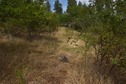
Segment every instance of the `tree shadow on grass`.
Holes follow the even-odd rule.
[[[20,42],[0,42],[0,80],[2,80],[6,77],[7,79],[7,77],[11,77],[12,73],[13,75],[16,67],[17,67],[17,68],[25,64],[25,60],[27,60],[27,54],[29,50],[30,45],[26,44],[28,43]]]

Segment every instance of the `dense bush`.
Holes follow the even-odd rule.
[[[116,78],[117,81],[121,79],[122,80],[122,78],[120,78],[120,76],[125,77],[126,75],[126,52],[125,54],[126,48],[126,1],[124,0],[90,0],[90,4],[88,5],[83,4],[85,5],[80,4],[71,6],[69,2],[66,16],[67,14],[67,18],[66,21],[69,18],[68,24],[75,29],[83,33],[82,36],[82,40],[83,38],[86,43],[88,48],[92,46],[96,49],[95,50],[97,58],[97,62],[101,67],[105,67],[101,70],[104,70],[109,74],[115,75],[113,76],[118,78]],[[121,84],[124,82],[117,82],[117,84]],[[88,34],[85,34],[86,33]],[[117,74],[118,73],[120,74]]]
[[[57,15],[54,14],[48,11],[44,4],[43,2],[43,4],[37,1],[31,2],[29,3],[24,0],[14,1],[16,0],[7,0],[9,1],[4,1],[7,3],[1,3],[0,10],[1,8],[0,15],[1,19],[0,20],[0,27],[1,25],[4,29],[3,28],[2,32],[16,35],[21,34],[38,34],[44,32],[50,32],[50,33],[56,30],[57,30],[58,23],[58,19]],[[3,0],[2,1],[4,2]]]

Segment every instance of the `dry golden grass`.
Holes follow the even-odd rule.
[[[26,63],[27,55],[27,54],[29,51],[29,45],[26,41],[17,39],[10,40],[6,39],[1,39],[0,44],[0,81],[10,81],[7,79],[11,79],[15,72],[15,69],[20,67]]]
[[[15,39],[9,40],[5,40],[1,39],[0,42],[0,76],[0,84],[113,84],[111,78],[104,76],[103,76],[97,72],[93,63],[94,63],[94,56],[93,52],[89,52],[86,56],[88,57],[85,60],[85,56],[81,47],[84,42],[82,41],[76,43],[80,46],[74,46],[74,44],[67,43],[67,38],[65,35],[65,28],[59,28],[59,32],[56,32],[55,36],[49,35],[45,35],[38,38],[34,38],[31,43],[27,41],[22,39]],[[58,59],[61,53],[65,54],[69,60],[68,64],[63,62]]]

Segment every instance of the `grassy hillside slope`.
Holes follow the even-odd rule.
[[[95,67],[94,62],[95,57],[94,52],[91,48],[87,53],[86,55],[83,49],[84,49],[85,42],[80,39],[79,38],[78,32],[71,30],[67,31],[67,28],[61,27],[60,27],[58,31],[59,32],[55,32],[55,35],[45,34],[38,37],[34,38],[32,42],[28,42],[27,40],[13,37],[11,39],[7,38],[3,38],[3,36],[1,36],[0,41],[0,58],[1,56],[0,63],[0,84],[113,84],[112,80],[111,78],[104,75],[104,76],[98,73],[97,71],[97,67]],[[62,59],[62,56],[66,57],[67,61],[67,62]]]

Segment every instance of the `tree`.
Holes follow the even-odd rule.
[[[25,0],[7,0],[5,5],[5,3],[4,2],[1,6],[0,4],[0,26],[3,28],[1,32],[1,29],[0,32],[6,33],[6,34],[10,33],[8,34],[19,36],[17,35],[25,34],[29,36],[31,35],[35,35],[40,33],[43,32],[50,32],[50,33],[56,30],[57,28],[58,22],[57,22],[58,20],[56,15],[55,14],[48,11],[47,10],[44,4],[40,4],[45,0],[36,0],[33,2],[27,3],[27,1]],[[41,2],[39,4],[39,1],[43,1]],[[27,0],[30,1],[32,0]]]
[[[86,28],[86,27],[89,23],[89,19],[88,18],[90,14],[89,13],[89,8],[86,4],[82,4],[82,2],[79,2],[77,6],[76,0],[68,0],[68,8],[67,6],[68,10],[67,8],[67,14],[69,18],[69,22],[68,20],[69,23],[68,23],[70,27],[74,28],[82,32],[82,28],[83,30],[83,32]]]
[[[68,1],[67,13],[69,13],[71,9],[72,11],[72,7],[73,8],[78,5],[77,4],[76,0],[68,0]]]
[[[97,41],[95,45],[96,52],[97,58],[97,62],[100,63],[101,66],[99,67],[105,67],[105,71],[110,71],[106,73],[112,74],[110,73],[116,74],[118,72],[122,73],[120,75],[122,78],[125,73],[126,69],[126,50],[126,31],[126,9],[124,9],[126,6],[126,1],[124,0],[101,0],[92,0],[90,6],[92,9],[91,14],[92,12],[91,18],[88,18],[92,20],[91,24],[90,25],[92,26],[89,26],[91,31],[89,32],[94,34],[95,35],[99,37],[96,37]],[[117,82],[121,80],[117,77],[119,77],[119,74],[115,75],[114,75],[117,81],[116,83],[120,84],[118,83],[120,82]],[[121,84],[123,84],[124,83],[120,83]]]
[[[48,11],[52,11],[50,9],[51,7],[49,1],[47,0],[46,2],[46,6]]]
[[[54,6],[55,13],[60,14],[62,14],[62,4],[58,1],[60,0],[56,0]]]
[[[68,0],[68,8],[74,6],[78,5],[77,4],[76,0]]]
[[[93,46],[96,52],[95,51],[97,58],[96,62],[99,63],[100,67],[103,67],[104,71],[107,71],[108,74],[113,73],[116,79],[114,80],[120,81],[121,78],[117,78],[120,77],[125,77],[126,71],[126,30],[126,0],[90,0],[90,2],[89,6],[85,5],[81,6],[82,5],[79,1],[78,7],[75,3],[75,0],[68,0],[68,7],[66,15],[62,16],[61,21],[62,21],[66,22],[68,19],[68,24],[72,25],[71,27],[75,26],[74,27],[75,29],[80,31],[81,33],[82,31],[82,40],[83,38],[88,49],[90,47],[88,46]],[[123,83],[115,82],[118,84],[125,84]],[[118,74],[116,75],[117,72],[121,73],[120,75]],[[86,33],[87,31],[87,35]],[[126,80],[125,78],[124,80]]]
[[[83,5],[81,1],[79,1],[78,6],[82,7]]]

